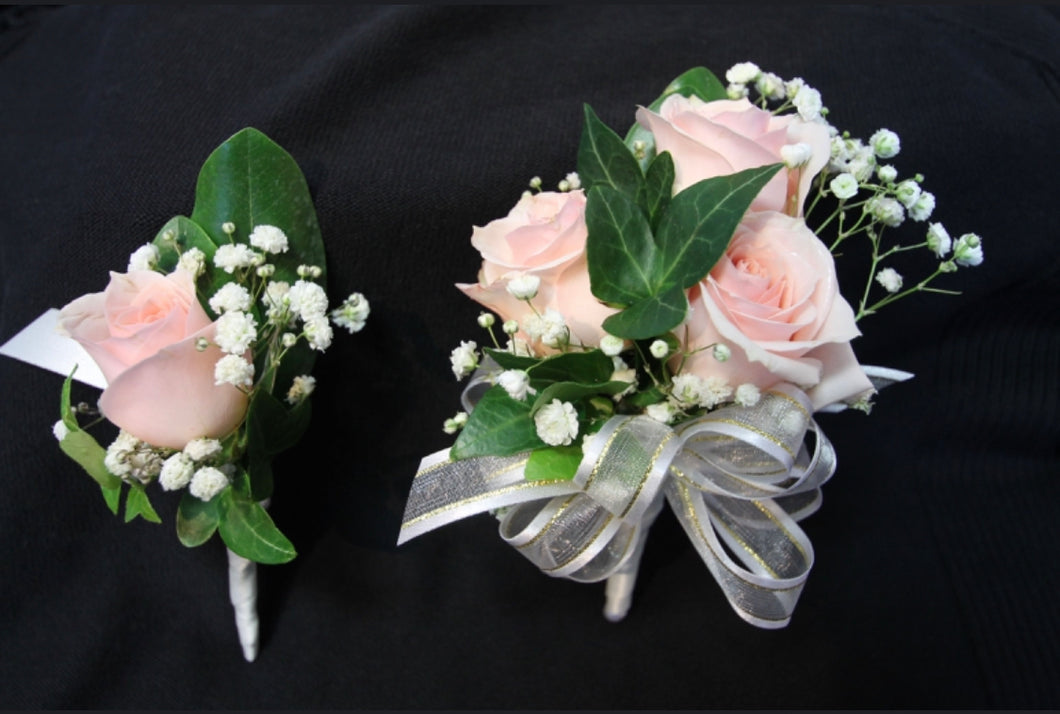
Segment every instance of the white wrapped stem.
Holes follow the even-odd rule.
[[[257,564],[227,549],[229,569],[229,587],[230,599],[235,612],[235,618],[239,639],[246,661],[253,662],[257,655],[259,647],[259,622],[257,610]]]

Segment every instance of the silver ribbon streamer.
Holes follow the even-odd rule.
[[[820,507],[820,487],[836,471],[835,450],[814,421],[811,402],[801,390],[784,383],[763,394],[756,406],[727,406],[673,428],[645,416],[617,416],[584,442],[582,461],[573,480],[525,480],[524,473],[529,454],[450,461],[447,449],[424,458],[413,482],[399,537],[399,545],[428,531],[481,512],[505,509],[499,535],[548,575],[584,582],[608,580],[607,619],[620,620],[626,613],[646,533],[666,500],[735,611],[748,622],[762,628],[781,628],[788,623],[814,560],[811,543],[797,523]],[[482,390],[487,378],[478,373],[463,395],[465,408],[473,408],[473,391]],[[892,382],[913,376],[892,370]]]

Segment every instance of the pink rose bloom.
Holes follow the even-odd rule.
[[[213,343],[215,326],[196,299],[194,279],[188,272],[180,270],[166,276],[152,271],[113,272],[105,292],[81,296],[61,309],[58,326],[82,345],[97,364],[108,382],[98,404],[108,420],[141,440],[158,447],[181,449],[195,437],[222,437],[238,426],[247,408],[247,397],[232,385],[214,385],[214,366],[222,354],[214,344],[200,353],[194,344],[201,336]]]
[[[531,301],[540,314],[551,308],[562,314],[571,332],[571,342],[595,347],[604,333],[600,323],[616,311],[600,303],[592,294],[585,254],[587,231],[584,215],[586,200],[581,190],[567,193],[543,192],[523,197],[507,216],[493,221],[483,227],[474,227],[471,243],[481,253],[483,260],[478,284],[456,284],[466,295],[499,315],[502,320],[514,319],[521,322],[534,313],[527,304],[509,294],[506,288],[507,280],[523,273],[540,278],[539,294]]]
[[[657,113],[642,107],[637,112],[637,121],[654,135],[657,152],[670,151],[675,165],[674,194],[702,180],[780,162],[783,145],[806,143],[813,152],[808,163],[800,168],[778,172],[751,204],[751,210],[774,210],[800,216],[813,179],[829,161],[831,148],[828,130],[824,124],[805,122],[796,115],[776,116],[751,104],[747,99],[704,102],[696,97],[687,98],[676,94],[665,99]]]
[[[859,335],[852,309],[839,293],[833,258],[827,248],[801,220],[773,211],[747,214],[734,235],[726,253],[703,281],[690,291],[691,312],[687,320],[690,350],[723,342],[733,353],[727,362],[718,362],[709,349],[692,356],[684,369],[704,377],[718,376],[733,386],[751,382],[763,390],[783,380],[806,390],[816,410],[834,402],[851,400],[873,389],[854,355],[849,341]],[[683,335],[681,326],[674,332]]]

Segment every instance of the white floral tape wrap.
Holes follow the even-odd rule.
[[[665,499],[736,612],[749,623],[766,629],[786,626],[814,561],[812,544],[796,522],[816,511],[820,503],[820,487],[836,471],[835,450],[813,420],[811,401],[801,390],[783,383],[764,393],[756,406],[726,406],[673,429],[646,416],[615,416],[583,444],[583,459],[573,480],[524,480],[528,454],[449,461],[447,449],[424,458],[412,486],[398,543],[474,514],[507,507],[500,526],[500,535],[546,574],[586,583],[619,576],[634,579],[644,537]],[[625,611],[620,607],[607,617],[620,620]],[[892,382],[912,375],[896,372]],[[465,394],[468,407],[473,383]],[[631,583],[625,585],[627,601]]]

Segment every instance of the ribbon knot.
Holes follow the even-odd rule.
[[[748,622],[767,629],[786,626],[813,562],[812,546],[796,521],[814,512],[820,504],[820,486],[835,472],[835,451],[813,420],[810,399],[792,385],[780,385],[763,394],[756,406],[728,406],[672,428],[645,416],[616,416],[583,443],[583,458],[573,479],[527,481],[523,475],[529,454],[450,461],[446,449],[423,459],[411,489],[398,541],[399,545],[425,532],[477,513],[502,510],[500,535],[546,574],[589,583],[634,570],[648,529],[666,500],[735,611]]]

